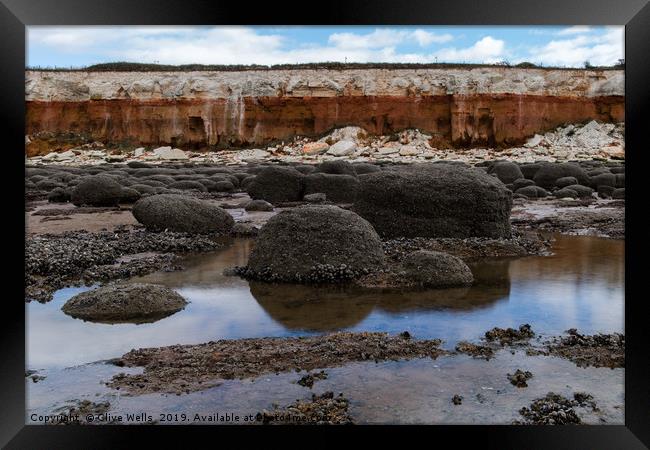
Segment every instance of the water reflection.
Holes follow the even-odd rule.
[[[34,302],[27,304],[27,323],[28,367],[62,367],[119,356],[131,348],[202,342],[226,338],[299,335],[340,330],[400,332],[406,330],[420,338],[443,338],[449,347],[463,339],[477,339],[488,329],[530,323],[535,331],[545,334],[558,334],[569,328],[575,327],[586,333],[623,331],[624,242],[591,237],[559,237],[554,243],[554,256],[485,261],[470,265],[477,282],[472,287],[458,289],[407,291],[384,290],[374,291],[348,287],[318,287],[250,283],[237,277],[223,276],[223,270],[234,265],[245,265],[253,243],[246,239],[231,240],[225,249],[212,254],[192,256],[183,261],[184,271],[156,273],[136,278],[131,281],[163,284],[176,290],[190,302],[184,310],[154,323],[113,325],[84,322],[67,316],[60,311],[62,304],[72,296],[89,288],[69,288],[58,291],[51,303],[41,304]]]
[[[272,284],[257,282],[251,282],[250,287],[250,293],[269,316],[290,330],[301,330],[321,332],[334,331],[356,325],[368,316],[374,308],[378,295],[365,290],[336,286],[310,286],[283,284]]]

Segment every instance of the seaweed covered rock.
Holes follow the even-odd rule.
[[[370,222],[382,237],[490,237],[494,238],[509,237],[511,232],[509,218],[512,205],[512,194],[502,182],[481,170],[458,164],[435,163],[414,165],[362,175],[359,192],[353,210]]]
[[[213,233],[224,234],[230,232],[234,224],[232,216],[225,210],[208,202],[174,194],[163,194],[161,195],[154,195],[142,198],[135,203],[132,210],[134,217],[148,229],[154,231],[168,230],[178,232],[185,232],[195,234],[209,234]]]
[[[358,178],[349,175],[345,175],[321,173],[314,173],[304,177],[304,183],[305,187],[304,194],[324,193],[330,201],[341,203],[352,203],[356,198],[360,183]]]
[[[499,161],[492,165],[488,171],[488,173],[496,175],[497,178],[506,184],[512,183],[516,180],[524,178],[524,176],[518,165],[515,163],[507,161]]]
[[[538,186],[546,189],[550,189],[554,187],[558,179],[565,177],[573,177],[582,185],[589,185],[590,179],[584,169],[577,164],[573,163],[543,163],[535,173],[533,179]]]
[[[308,283],[345,281],[362,275],[384,265],[384,254],[379,236],[368,222],[353,212],[333,206],[317,205],[309,205],[286,210],[271,218],[260,230],[255,247],[251,253],[248,265],[240,274],[247,277],[264,281],[274,281]]]
[[[254,179],[246,187],[248,193],[253,200],[260,199],[265,200],[271,203],[300,201],[302,197],[303,185],[303,174],[293,168],[287,167],[266,167],[258,173]]]
[[[343,175],[358,176],[354,166],[350,162],[343,160],[333,160],[331,161],[326,161],[316,166],[315,172]]]
[[[462,286],[470,285],[473,281],[473,276],[471,271],[467,265],[459,257],[442,252],[421,250],[408,254],[402,263],[402,268],[404,273],[407,278],[415,282],[424,286],[438,288]]]
[[[71,193],[70,199],[73,204],[77,206],[87,205],[92,206],[114,206],[118,204],[122,198],[123,194],[123,188],[114,178],[104,175],[96,175],[84,179],[75,186]]]
[[[63,312],[73,317],[85,320],[99,322],[146,322],[156,320],[174,313],[184,308],[187,303],[183,297],[174,291],[166,287],[158,285],[138,283],[118,283],[107,285],[90,291],[84,292],[73,297],[64,304],[62,308]]]

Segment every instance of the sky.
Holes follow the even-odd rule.
[[[624,56],[624,27],[548,26],[380,26],[202,26],[198,27],[140,26],[73,26],[67,27],[29,26],[27,33],[27,66],[32,67],[81,67],[97,63],[121,61],[168,64],[249,64],[269,65],[317,62],[468,63],[506,63],[515,64],[526,61],[547,66],[582,67],[586,61],[595,66],[613,65]]]

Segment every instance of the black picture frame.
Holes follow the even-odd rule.
[[[646,134],[650,96],[650,6],[645,0],[598,0],[587,2],[576,0],[550,0],[525,3],[515,0],[477,2],[472,0],[416,1],[333,1],[325,3],[277,2],[254,3],[195,0],[174,1],[170,0],[3,0],[0,6],[1,98],[2,123],[6,129],[2,143],[4,198],[8,214],[4,218],[6,293],[3,300],[2,353],[0,360],[0,444],[9,448],[117,448],[135,445],[135,439],[163,438],[167,444],[195,442],[211,438],[216,446],[223,442],[224,433],[237,432],[239,436],[257,437],[266,427],[170,427],[131,426],[91,427],[58,427],[25,425],[25,308],[20,297],[24,295],[20,267],[24,257],[24,214],[24,191],[16,186],[24,186],[24,141],[25,98],[23,89],[25,76],[25,27],[31,25],[194,25],[198,24],[303,25],[625,25],[626,168],[628,189],[627,204],[633,205],[641,194],[640,180],[645,154],[650,150]],[[643,277],[641,261],[642,241],[639,229],[644,221],[641,212],[635,220],[632,208],[626,208],[625,331],[626,337],[625,402],[625,426],[431,426],[418,429],[459,445],[475,443],[483,448],[580,448],[635,449],[650,446],[650,371],[647,347],[649,328],[646,324],[645,295],[634,294],[635,284]],[[413,427],[374,427],[370,434],[377,436],[412,434]],[[332,427],[329,432],[339,434],[343,429]],[[285,445],[298,445],[301,441],[293,441]]]

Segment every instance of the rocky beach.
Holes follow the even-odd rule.
[[[622,319],[625,222],[625,128],[622,113],[622,71],[611,70],[492,69],[274,71],[150,73],[140,79],[129,73],[28,71],[26,82],[28,109],[25,180],[26,249],[25,277],[30,347],[26,371],[29,410],[38,416],[66,412],[119,415],[142,409],[162,414],[144,422],[166,423],[166,413],[200,416],[216,403],[255,417],[255,423],[479,423],[532,424],[623,423],[624,336]],[[80,340],[95,333],[111,344],[79,342],[57,362],[47,338]],[[386,394],[383,400],[371,394],[373,387]]]

